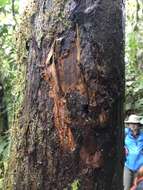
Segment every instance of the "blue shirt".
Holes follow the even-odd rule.
[[[132,136],[132,133],[130,129],[129,128],[125,128],[125,147],[127,151],[126,157],[125,166],[133,171],[137,171],[142,165],[143,167],[143,132],[140,132],[138,136],[136,138]]]

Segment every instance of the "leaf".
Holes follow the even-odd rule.
[[[0,190],[4,189],[3,188],[4,178],[1,178],[0,181]]]
[[[127,110],[125,111],[130,110],[131,110],[132,107],[132,103],[128,102],[130,103],[126,103],[125,109]]]
[[[74,180],[74,181],[71,186],[72,190],[78,190],[79,184],[79,180]]]
[[[3,35],[8,33],[8,31],[7,27],[3,26],[5,27],[0,27],[0,37],[4,36]]]
[[[6,4],[10,3],[10,0],[0,0],[0,5],[1,7],[6,5]]]

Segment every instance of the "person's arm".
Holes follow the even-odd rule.
[[[127,147],[126,146],[125,144],[124,146],[124,150],[125,160],[127,155],[128,155],[129,151]],[[123,138],[127,138],[126,137],[129,132],[129,128],[125,128],[125,137]]]
[[[125,128],[124,133],[125,131],[124,135],[125,133],[125,138],[126,136],[129,132],[130,129],[126,127]]]

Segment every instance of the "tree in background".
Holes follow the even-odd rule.
[[[142,98],[143,90],[143,74],[142,76],[143,68],[143,62],[142,64],[143,56],[143,37],[142,39],[143,31],[143,1],[139,0],[136,1],[132,0],[127,0],[126,3],[126,52],[125,56],[126,60],[126,113],[127,115],[131,113],[137,113],[142,116],[143,112],[143,96]]]
[[[2,83],[0,83],[0,132],[1,136],[7,129],[8,131],[8,118],[7,113],[6,106],[4,102],[4,91]]]
[[[22,72],[22,66],[20,66],[17,62],[16,49],[15,38],[14,33],[15,35],[15,28],[16,24],[15,21],[16,17],[14,20],[13,15],[19,14],[18,13],[16,3],[18,1],[15,1],[15,9],[13,9],[17,12],[13,13],[11,2],[12,1],[4,0],[0,2],[0,75],[1,83],[3,84],[3,88],[5,93],[5,101],[7,105],[8,112],[10,125],[12,124],[13,116],[19,104],[20,100],[19,100],[21,96],[20,97],[19,92],[23,89],[21,88],[22,84],[21,79],[23,77]]]
[[[7,163],[9,155],[9,147],[10,143],[13,139],[9,137],[9,132],[11,129],[13,125],[15,117],[13,117],[17,114],[20,103],[22,99],[22,96],[20,92],[22,91],[23,77],[23,73],[22,66],[16,63],[16,48],[15,43],[14,30],[16,25],[15,21],[16,21],[17,8],[17,4],[18,0],[17,1],[15,0],[15,7],[14,9],[13,5],[10,0],[0,0],[0,132],[1,130],[0,139],[0,190],[4,189],[3,185],[4,175],[5,172],[7,167]],[[7,130],[9,125],[10,130]]]

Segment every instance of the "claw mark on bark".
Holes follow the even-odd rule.
[[[56,54],[55,50],[56,46],[56,40],[54,40],[48,55],[45,63],[48,67],[45,74],[49,76],[44,78],[50,82],[51,86],[51,90],[49,94],[54,100],[54,106],[53,110],[54,116],[54,121],[56,129],[57,129],[60,142],[61,145],[64,150],[68,150],[72,151],[75,149],[75,145],[73,137],[71,130],[68,126],[70,124],[70,120],[66,103],[66,100],[63,95],[64,95],[61,87],[59,73],[59,67],[56,63]]]
[[[84,13],[88,14],[92,12],[94,9],[98,7],[99,3],[101,0],[97,0],[94,4],[88,7],[84,10]]]
[[[84,77],[84,73],[81,67],[81,62],[80,64],[81,59],[80,54],[81,54],[80,43],[80,37],[79,28],[77,24],[76,28],[76,32],[75,40],[71,42],[69,51],[67,49],[68,55],[67,53],[65,57],[62,53],[59,56],[60,40],[56,39],[53,42],[50,49],[45,62],[46,67],[44,73],[44,79],[48,81],[48,84],[50,84],[50,89],[49,96],[53,98],[54,102],[54,106],[53,110],[54,116],[54,120],[55,126],[58,132],[60,143],[64,150],[68,150],[73,151],[76,147],[76,143],[75,143],[73,135],[69,126],[71,125],[70,110],[68,110],[67,105],[66,95],[67,93],[71,93],[73,91],[77,91],[80,95],[85,97],[87,100],[87,105],[89,102],[89,98],[88,89],[85,78]]]
[[[79,66],[80,70],[82,83],[84,87],[86,93],[87,99],[87,104],[89,104],[89,97],[88,86],[87,86],[83,71],[82,70],[80,60],[81,60],[80,53],[81,49],[80,48],[80,37],[79,28],[78,24],[76,24],[76,28],[77,38],[76,42],[77,50],[77,62]]]

